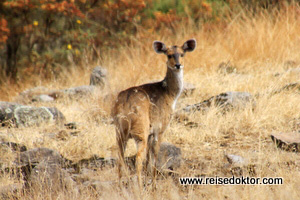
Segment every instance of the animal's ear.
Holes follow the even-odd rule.
[[[165,53],[167,50],[167,48],[165,44],[159,41],[154,41],[153,43],[153,47],[156,53],[160,54],[161,53]]]
[[[191,40],[187,40],[183,45],[182,48],[184,52],[192,52],[196,47],[197,43],[195,39],[189,39]]]

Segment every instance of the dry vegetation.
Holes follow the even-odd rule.
[[[275,147],[270,138],[271,132],[291,132],[300,129],[295,124],[300,122],[300,94],[296,91],[285,91],[272,95],[272,92],[288,84],[299,81],[300,73],[289,70],[300,66],[300,9],[296,8],[288,11],[275,11],[270,14],[262,13],[255,16],[242,12],[226,25],[222,25],[197,29],[191,24],[182,25],[175,33],[167,30],[156,33],[147,38],[138,35],[131,44],[120,49],[102,53],[101,65],[107,68],[109,75],[109,87],[97,97],[74,102],[68,101],[37,105],[55,106],[65,114],[67,121],[74,121],[80,123],[80,134],[62,141],[49,137],[49,133],[57,132],[61,129],[55,126],[35,128],[0,128],[1,135],[5,140],[25,144],[28,148],[47,147],[57,150],[68,159],[78,160],[95,155],[107,157],[116,157],[116,147],[114,126],[104,120],[108,118],[111,102],[102,98],[106,94],[113,94],[128,87],[163,78],[166,70],[164,56],[155,54],[151,46],[153,40],[160,40],[168,44],[182,44],[186,39],[195,38],[198,42],[198,46],[194,53],[186,55],[184,80],[195,85],[198,89],[190,96],[180,98],[176,109],[182,108],[186,105],[200,102],[208,97],[227,91],[245,91],[255,95],[256,103],[255,110],[249,105],[246,109],[233,111],[223,115],[214,107],[206,113],[195,112],[189,116],[190,121],[198,123],[198,127],[189,127],[184,124],[173,121],[164,135],[164,140],[174,144],[181,148],[184,161],[177,177],[197,176],[201,175],[212,176],[232,176],[233,172],[223,167],[227,162],[224,156],[225,153],[240,155],[248,160],[249,165],[241,168],[243,176],[268,177],[284,177],[284,184],[277,186],[181,186],[176,178],[161,177],[155,192],[146,187],[143,191],[138,191],[135,186],[121,188],[109,184],[101,190],[86,189],[80,193],[64,190],[39,192],[35,190],[19,195],[19,199],[135,199],[139,197],[146,199],[200,199],[297,199],[300,195],[300,169],[299,154],[280,150]],[[24,89],[40,85],[56,89],[88,84],[90,71],[98,63],[90,63],[80,68],[73,68],[52,82],[45,82],[34,76],[31,81],[20,86],[5,85],[0,89],[1,100],[11,101]],[[103,181],[117,181],[117,170],[113,169],[95,171],[95,179]],[[229,62],[236,70],[232,73],[223,73],[218,69],[221,62]],[[0,186],[18,181],[8,176],[0,177]],[[126,155],[133,155],[135,151],[135,144],[131,141]]]

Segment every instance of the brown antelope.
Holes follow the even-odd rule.
[[[181,47],[177,46],[172,46],[168,47],[163,43],[159,41],[154,41],[153,46],[154,50],[159,54],[164,53],[167,57],[167,72],[165,78],[159,82],[151,83],[129,88],[119,93],[115,104],[113,108],[112,113],[116,127],[116,137],[119,150],[119,162],[118,166],[119,178],[121,179],[122,173],[121,168],[125,165],[124,160],[124,153],[128,139],[133,138],[135,141],[137,146],[136,165],[136,173],[137,171],[139,185],[141,186],[141,174],[143,161],[146,159],[146,169],[151,155],[153,161],[152,165],[153,179],[155,179],[155,167],[162,136],[169,124],[178,99],[183,89],[183,58],[186,52],[190,52],[194,50],[196,46],[196,39],[190,39],[184,43]]]

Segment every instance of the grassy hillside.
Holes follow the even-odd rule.
[[[166,73],[165,56],[156,54],[152,48],[152,40],[160,40],[169,45],[176,44],[180,45],[189,38],[195,38],[198,43],[197,50],[185,56],[184,81],[194,84],[197,88],[191,96],[179,98],[177,109],[199,102],[219,93],[229,91],[245,91],[255,96],[256,104],[254,110],[250,104],[244,110],[235,110],[223,115],[215,106],[206,113],[195,112],[189,115],[189,120],[197,123],[198,127],[190,127],[182,123],[172,122],[164,135],[164,140],[174,144],[181,148],[184,161],[178,172],[178,177],[197,176],[232,176],[235,170],[226,168],[225,153],[243,156],[248,162],[247,166],[241,167],[243,176],[266,177],[284,177],[284,184],[279,186],[262,186],[258,185],[238,186],[181,186],[176,178],[162,177],[157,181],[158,187],[154,193],[149,187],[139,192],[135,186],[121,188],[108,184],[102,191],[87,189],[80,194],[73,191],[60,190],[53,194],[49,191],[40,192],[33,190],[24,195],[20,194],[20,199],[124,199],[135,199],[139,197],[146,199],[200,199],[297,199],[300,195],[299,154],[277,149],[270,139],[270,134],[274,132],[286,132],[299,131],[300,115],[299,91],[283,91],[276,94],[271,93],[290,83],[299,82],[300,74],[292,69],[300,67],[300,7],[293,6],[267,13],[259,12],[255,15],[243,10],[226,23],[198,27],[195,23],[182,24],[180,28],[172,31],[168,29],[145,34],[148,30],[140,29],[136,37],[129,45],[101,52],[101,60],[63,72],[56,80],[48,81],[42,80],[37,76],[17,87],[9,84],[2,86],[0,92],[1,100],[13,101],[21,90],[38,86],[43,86],[54,89],[58,89],[88,84],[90,72],[95,65],[100,64],[108,70],[108,87],[97,96],[79,101],[64,100],[54,103],[36,103],[37,106],[55,106],[65,114],[67,121],[74,121],[80,124],[78,136],[63,141],[49,137],[49,133],[59,132],[60,128],[55,126],[34,128],[0,128],[1,135],[5,140],[25,144],[28,148],[45,147],[55,149],[68,159],[78,160],[95,155],[107,157],[116,157],[116,147],[114,126],[104,120],[108,118],[112,102],[103,96],[107,94],[115,94],[119,91],[131,86],[162,79]],[[97,170],[94,175],[96,180],[117,181],[117,169],[113,168],[108,170]],[[9,175],[0,177],[0,186],[18,181]],[[225,73],[219,67],[222,62],[227,63],[233,69],[233,73]],[[131,140],[125,155],[134,155],[136,148]]]

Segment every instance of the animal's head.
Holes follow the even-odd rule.
[[[173,46],[168,47],[163,43],[159,41],[154,41],[153,46],[153,47],[156,52],[157,53],[161,54],[162,53],[166,55],[168,59],[167,64],[168,67],[173,70],[179,70],[183,68],[183,59],[186,52],[191,52],[196,48],[196,44],[197,44],[195,39],[189,39],[191,40],[187,40],[181,47],[175,45]]]

